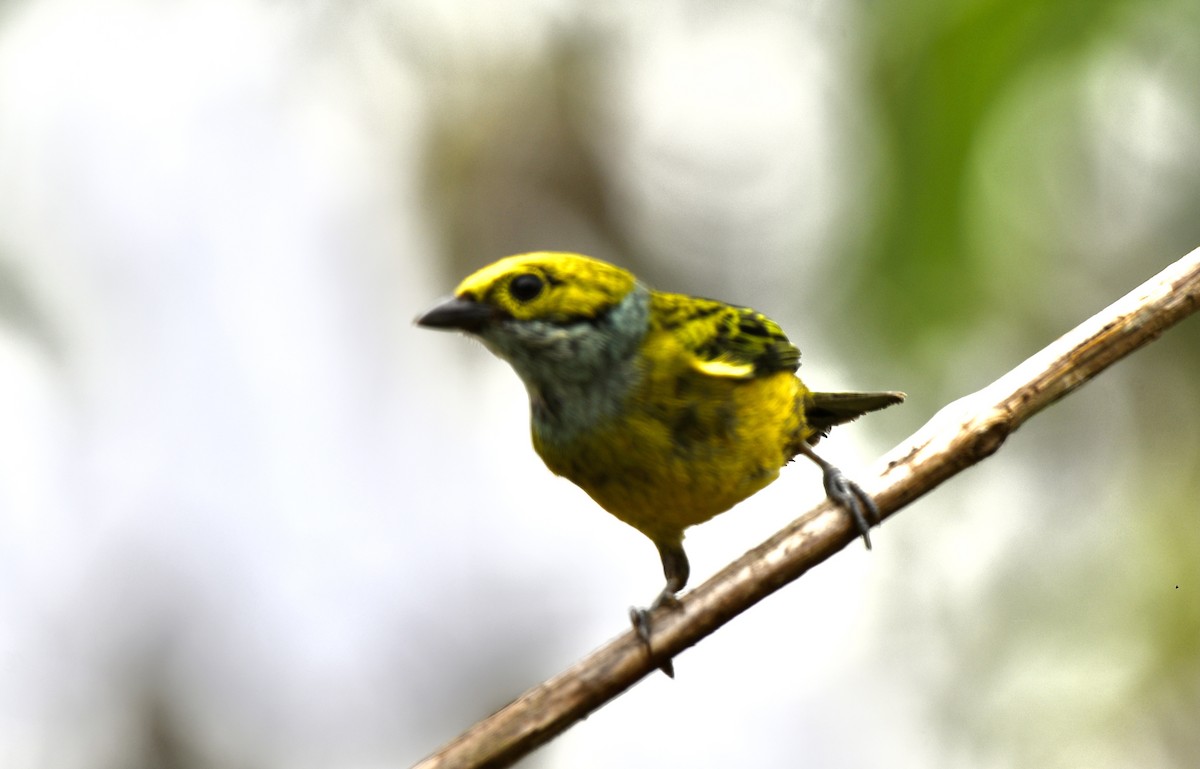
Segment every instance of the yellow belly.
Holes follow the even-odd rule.
[[[703,522],[728,509],[775,480],[781,467],[795,455],[795,447],[811,433],[803,420],[804,386],[793,373],[784,372],[748,379],[684,375],[676,371],[646,376],[617,419],[579,435],[566,446],[548,446],[534,433],[534,446],[549,468],[580,486],[603,508],[658,543],[679,543],[685,528]]]

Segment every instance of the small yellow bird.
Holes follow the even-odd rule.
[[[644,534],[657,546],[667,583],[650,609],[672,602],[688,580],[689,566],[682,544],[685,529],[714,517],[771,483],[794,456],[802,453],[821,467],[828,496],[849,512],[869,548],[869,524],[879,519],[873,500],[810,448],[833,427],[904,400],[900,392],[811,393],[796,375],[801,354],[774,322],[754,310],[707,299],[650,290],[626,270],[592,258],[571,253],[539,252],[507,257],[470,275],[457,287],[454,297],[418,318],[419,326],[467,331],[513,367],[526,386],[531,401],[533,445],[550,470],[576,483],[607,511]],[[647,614],[639,611],[634,620],[644,639],[650,635]]]

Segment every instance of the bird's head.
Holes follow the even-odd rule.
[[[434,307],[416,320],[419,326],[461,330],[480,338],[492,352],[509,362],[532,390],[554,389],[557,383],[585,381],[633,354],[644,335],[648,323],[649,292],[629,271],[583,255],[554,252],[538,252],[506,257],[468,276],[456,289],[454,297]]]

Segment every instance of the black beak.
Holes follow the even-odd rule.
[[[496,318],[497,314],[494,308],[473,300],[455,297],[436,306],[416,319],[416,324],[422,327],[440,329],[456,329],[477,334],[491,321]]]

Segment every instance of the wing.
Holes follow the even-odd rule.
[[[778,325],[762,314],[749,308],[736,307],[719,301],[674,294],[655,293],[652,299],[652,317],[659,330],[669,333],[694,357],[693,367],[701,373],[716,377],[748,379],[782,371],[794,372],[799,368],[800,350],[791,343]]]

